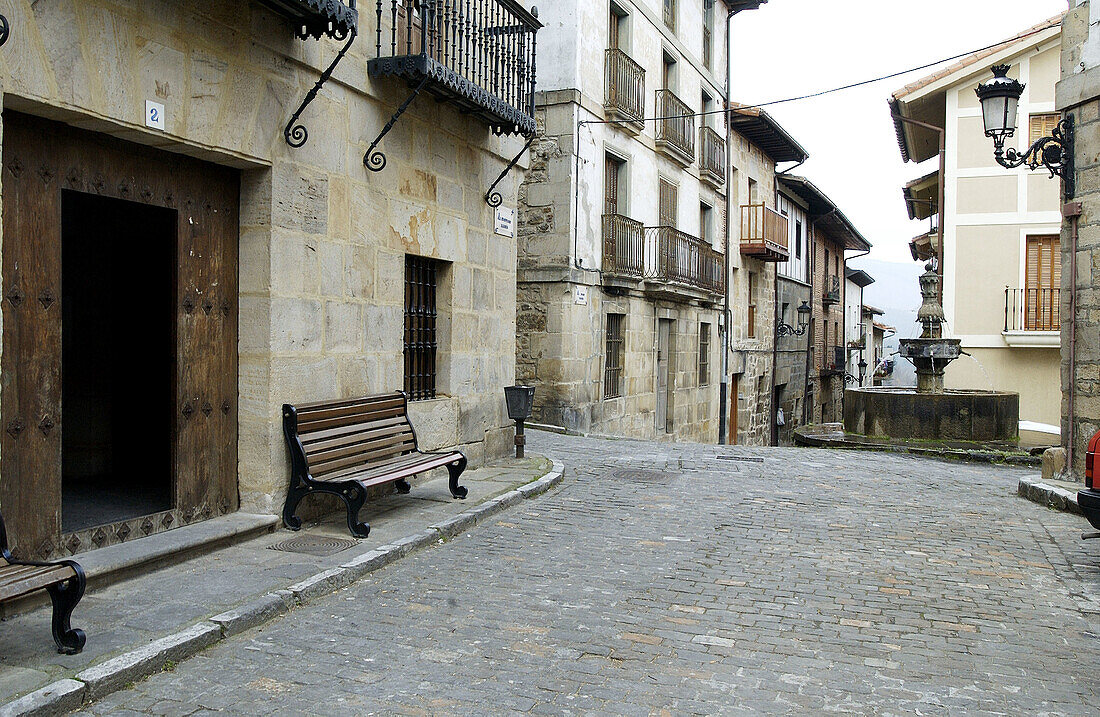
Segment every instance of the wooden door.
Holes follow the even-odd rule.
[[[668,415],[667,411],[669,384],[669,361],[671,320],[659,319],[656,389],[656,431],[661,434],[668,431]]]
[[[174,399],[169,406],[140,405],[128,407],[135,425],[149,411],[172,411],[174,423],[174,510],[149,530],[158,530],[237,509],[236,453],[237,423],[237,277],[239,174],[232,170],[7,110],[4,114],[3,189],[3,354],[0,368],[0,501],[15,550],[24,557],[42,557],[94,547],[86,544],[60,544],[61,433],[64,429],[64,408],[61,404],[62,308],[60,304],[62,199],[65,192],[76,192],[172,209],[176,212],[177,252],[174,316],[176,353]],[[142,326],[132,326],[133,344],[116,348],[121,351],[142,351]],[[116,257],[141,272],[141,255]]]

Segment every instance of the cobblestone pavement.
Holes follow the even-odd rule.
[[[232,638],[180,665],[89,707],[91,713],[183,714],[204,709],[243,713],[400,714],[500,712],[662,714],[757,712],[1095,714],[1100,713],[1100,619],[1100,555],[1096,545],[1078,540],[1087,525],[1080,517],[1049,511],[1013,495],[1021,470],[862,452],[683,445],[574,438],[539,432],[530,434],[529,447],[566,463],[563,487],[449,542],[405,558],[362,581],[253,631]]]

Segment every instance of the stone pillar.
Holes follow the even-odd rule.
[[[1075,197],[1065,199],[1061,237],[1062,265],[1061,377],[1062,395],[1062,442],[1073,457],[1068,470],[1080,479],[1084,472],[1084,458],[1087,441],[1100,427],[1100,344],[1096,323],[1100,310],[1100,186],[1100,173],[1100,1],[1077,0],[1065,16],[1062,33],[1061,81],[1056,85],[1056,108],[1075,121],[1074,164],[1076,183]],[[1071,314],[1072,292],[1076,288],[1075,309]]]

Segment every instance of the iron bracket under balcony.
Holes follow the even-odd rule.
[[[358,32],[358,14],[354,0],[349,0],[348,5],[338,0],[257,0],[263,5],[278,14],[291,20],[294,24],[296,34],[301,39],[328,37],[346,42],[329,66],[323,71],[315,85],[307,94],[284,128],[284,138],[288,145],[297,148],[303,146],[308,139],[308,133],[304,125],[297,122],[308,106],[316,97],[353,44]]]

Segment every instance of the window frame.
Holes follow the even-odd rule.
[[[710,374],[709,370],[710,362],[710,332],[711,324],[708,322],[700,322],[699,341],[698,374],[698,386],[705,386],[709,384],[710,380]]]
[[[621,398],[623,394],[623,376],[625,348],[625,314],[608,312],[605,320],[604,365],[604,376],[603,399]]]
[[[403,388],[410,401],[430,400],[438,397],[438,366],[439,280],[443,262],[427,257],[405,254],[403,341]]]

